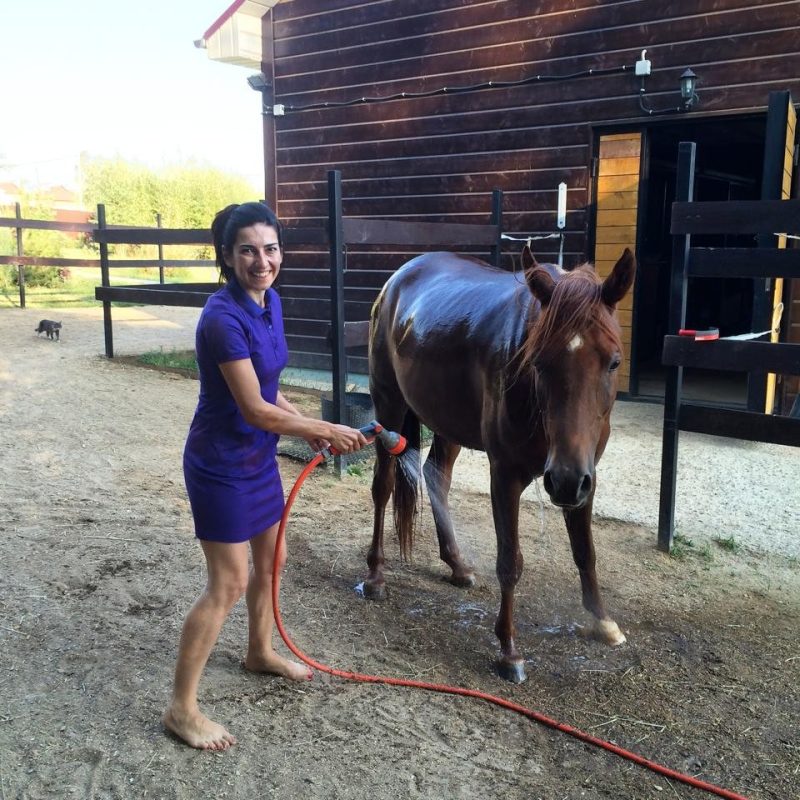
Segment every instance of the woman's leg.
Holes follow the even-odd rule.
[[[245,667],[250,670],[275,674],[299,681],[312,679],[313,672],[305,665],[285,658],[276,653],[272,645],[274,622],[272,592],[274,560],[277,556],[279,563],[279,574],[283,570],[286,559],[285,543],[276,557],[275,548],[279,525],[275,524],[258,536],[250,540],[253,564],[246,593],[249,627],[249,639]]]
[[[197,694],[202,673],[227,615],[246,589],[248,569],[248,551],[246,542],[234,544],[201,541],[207,565],[208,581],[204,590],[187,615],[181,635],[175,671],[175,680],[171,705],[163,717],[163,722],[166,727],[193,747],[212,750],[225,750],[235,743],[235,738],[223,727],[204,716],[198,707]]]

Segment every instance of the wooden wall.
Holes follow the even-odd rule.
[[[784,279],[775,279],[773,307],[784,302],[783,312],[789,320],[783,326],[787,341],[800,344],[800,280],[789,281],[789,287],[784,287]],[[795,144],[797,140],[797,115],[793,106],[789,105],[787,112],[786,144],[783,169],[781,192],[781,199],[791,199],[794,180],[794,172]],[[785,414],[790,412],[800,392],[800,376],[791,376],[783,375],[782,379],[781,406],[778,411]],[[767,395],[767,413],[772,413],[776,376],[770,374],[768,378]],[[778,248],[786,248],[788,243],[786,236],[780,236],[778,244]],[[772,342],[780,340],[776,327],[771,338]]]
[[[629,133],[604,135],[600,137],[595,198],[596,211],[595,224],[595,252],[594,261],[597,272],[603,278],[611,272],[621,253],[626,247],[635,252],[636,244],[642,140],[641,133]],[[634,289],[618,305],[617,314],[622,331],[624,358],[619,377],[619,392],[629,391],[632,335],[632,316]]]
[[[535,5],[528,0],[485,2],[463,0],[281,0],[265,26],[265,74],[274,74],[276,101],[287,105],[287,114],[270,119],[264,130],[274,130],[274,153],[267,142],[268,177],[274,174],[278,214],[292,225],[322,224],[325,214],[326,171],[333,168],[343,171],[345,215],[435,221],[488,222],[492,188],[505,191],[504,230],[522,236],[540,236],[556,231],[557,184],[568,183],[568,207],[564,259],[567,267],[594,256],[592,159],[598,133],[640,129],[655,122],[640,111],[633,65],[645,47],[654,67],[646,87],[653,107],[677,106],[678,77],[688,65],[699,75],[700,102],[691,117],[763,112],[770,89],[789,88],[800,98],[800,51],[796,45],[800,2],[759,2],[755,0],[625,0],[573,0]],[[310,251],[288,254],[282,285],[293,364],[326,367],[327,254]],[[395,250],[383,253],[349,252],[346,298],[348,320],[365,320],[378,287],[410,252]],[[464,93],[294,112],[291,106],[460,87],[492,81],[517,81],[534,75],[557,76],[625,66],[628,72]],[[535,250],[539,260],[556,260],[557,242],[547,239]]]

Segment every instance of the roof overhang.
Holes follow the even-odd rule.
[[[235,0],[194,44],[198,47],[206,49],[210,59],[260,70],[262,61],[262,39],[261,18],[280,0]]]

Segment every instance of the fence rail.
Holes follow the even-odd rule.
[[[695,234],[719,233],[790,234],[800,233],[800,200],[696,202],[692,200],[696,149],[694,143],[684,142],[679,145],[676,195],[678,199],[672,207],[673,254],[668,327],[672,334],[664,337],[662,362],[667,368],[663,427],[658,542],[659,549],[669,552],[674,538],[679,432],[683,431],[791,446],[800,446],[800,417],[775,415],[769,407],[762,413],[686,402],[682,396],[683,369],[689,367],[740,372],[765,377],[767,372],[789,376],[800,376],[800,343],[770,342],[742,339],[702,341],[674,334],[686,327],[687,299],[690,277],[715,278],[733,277],[774,278],[796,278],[800,269],[800,250],[753,248],[749,250],[694,248],[690,238]]]
[[[342,177],[338,171],[328,172],[328,224],[318,227],[288,227],[283,230],[284,246],[292,248],[328,248],[330,293],[325,297],[290,297],[283,300],[284,315],[305,321],[309,326],[306,336],[319,336],[318,329],[327,324],[332,380],[332,418],[337,422],[346,419],[345,393],[348,350],[365,346],[367,340],[369,311],[372,298],[344,300],[344,280],[347,246],[395,245],[428,248],[432,246],[487,251],[490,261],[499,267],[502,250],[502,191],[492,192],[489,224],[436,223],[344,217],[342,210]],[[97,209],[97,225],[22,220],[18,206],[16,218],[0,218],[0,226],[17,228],[18,256],[0,257],[0,263],[17,264],[23,276],[24,266],[35,264],[59,266],[94,266],[100,268],[101,284],[95,288],[95,297],[103,303],[104,334],[106,355],[113,358],[112,302],[201,307],[219,284],[164,284],[162,267],[214,264],[210,261],[169,260],[161,258],[161,247],[172,245],[211,245],[211,232],[206,229],[173,229],[159,227],[150,229],[106,225],[104,206]],[[37,258],[23,255],[21,233],[24,228],[88,232],[99,247],[99,258],[95,260]],[[135,266],[162,266],[160,284],[129,286],[110,286],[110,269]],[[159,259],[112,260],[109,256],[109,244],[155,245],[159,246]],[[328,356],[312,353],[308,366],[327,367]],[[24,307],[24,285],[21,281],[21,303]]]
[[[216,262],[208,259],[168,259],[163,257],[162,247],[178,245],[212,245],[211,236],[209,229],[177,229],[160,227],[160,215],[156,215],[157,227],[149,228],[140,226],[102,225],[89,222],[85,223],[34,219],[22,217],[19,202],[14,217],[0,217],[0,228],[10,228],[15,230],[17,255],[0,255],[0,265],[17,266],[18,272],[20,307],[26,307],[25,284],[25,267],[96,268],[102,272],[104,267],[103,248],[111,244],[156,245],[159,251],[159,258],[110,259],[106,253],[106,269],[159,268],[159,285],[165,285],[164,270],[170,268],[201,267],[214,267]],[[95,258],[70,258],[24,255],[23,234],[24,230],[42,230],[69,233],[89,233],[93,241],[100,246],[101,254]],[[98,220],[104,217],[102,206],[98,206]]]

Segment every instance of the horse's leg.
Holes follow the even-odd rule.
[[[597,580],[595,564],[596,560],[591,527],[592,509],[594,493],[594,487],[588,501],[583,507],[563,511],[574,560],[579,572],[582,591],[582,601],[584,608],[593,615],[594,621],[590,633],[604,643],[611,645],[619,645],[625,642],[626,638],[617,625],[607,614],[601,596]]]
[[[498,669],[501,677],[520,684],[526,678],[523,660],[516,648],[514,640],[515,630],[513,618],[515,588],[523,569],[523,557],[520,549],[518,528],[520,496],[524,486],[517,476],[507,474],[497,466],[493,465],[491,471],[491,493],[493,513],[497,542],[497,554],[496,571],[501,590],[501,603],[495,626],[495,632],[500,642],[501,649]]]
[[[366,558],[369,571],[364,583],[364,590],[365,596],[371,599],[385,599],[386,595],[384,576],[384,568],[385,560],[383,543],[385,510],[393,490],[396,465],[396,460],[382,446],[377,446],[373,480],[372,485],[372,495],[374,506],[373,539]]]
[[[474,571],[464,563],[454,533],[448,502],[449,491],[451,486],[453,465],[462,447],[451,443],[435,434],[423,471],[436,527],[440,557],[453,570],[449,581],[458,587],[472,587],[475,583]]]

